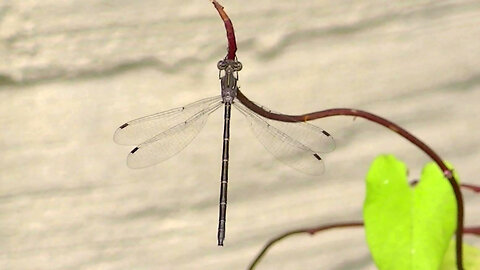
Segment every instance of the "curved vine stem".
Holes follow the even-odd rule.
[[[455,179],[452,172],[446,165],[436,152],[433,151],[430,147],[407,131],[398,125],[384,118],[368,112],[360,110],[345,108],[330,109],[301,115],[289,115],[274,113],[263,108],[251,101],[240,91],[238,91],[237,97],[239,101],[251,110],[264,117],[274,120],[285,122],[300,122],[309,121],[317,119],[335,116],[350,116],[363,118],[383,126],[403,137],[415,145],[428,155],[440,168],[452,187],[457,203],[457,219],[456,242],[456,252],[457,270],[463,270],[462,248],[463,238],[462,232],[464,225],[464,208],[463,197],[459,185]]]
[[[315,227],[299,229],[289,231],[282,234],[268,241],[264,247],[250,264],[247,270],[252,270],[256,267],[267,252],[269,250],[278,242],[288,237],[299,234],[308,234],[313,235],[319,232],[331,229],[351,227],[360,227],[364,225],[360,220],[355,222],[342,223],[338,223],[327,225],[323,225]],[[469,227],[463,229],[463,234],[472,234],[476,236],[480,236],[480,227]]]
[[[462,187],[469,189],[474,192],[476,193],[480,193],[480,186],[469,184],[461,184],[461,188]]]
[[[228,16],[224,10],[224,7],[219,4],[216,0],[211,0],[212,3],[217,10],[220,16],[224,22],[227,35],[228,47],[227,59],[231,60],[235,59],[237,47],[236,42],[234,31],[233,24]]]
[[[363,222],[349,222],[347,223],[340,223],[325,225],[317,227],[297,229],[295,230],[289,231],[270,240],[264,247],[254,260],[249,266],[248,269],[251,270],[255,268],[256,266],[264,256],[269,249],[276,243],[287,237],[299,234],[307,233],[311,235],[327,230],[336,228],[357,227],[363,226]]]
[[[446,165],[436,152],[433,151],[430,147],[407,131],[396,124],[386,119],[368,112],[364,111],[346,108],[331,109],[300,115],[287,115],[274,113],[264,109],[251,101],[239,90],[237,94],[237,99],[250,109],[260,115],[273,120],[288,122],[298,122],[309,121],[322,118],[334,116],[351,116],[363,118],[383,126],[391,130],[414,144],[429,156],[440,168],[451,185],[455,195],[457,203],[457,219],[456,242],[456,261],[458,270],[463,270],[463,248],[462,243],[463,241],[462,232],[464,225],[464,207],[463,198],[459,186],[454,177],[453,173]],[[227,59],[235,60],[237,47],[234,33],[233,24],[221,5],[215,0],[211,0],[214,6],[217,10],[225,25],[228,43],[228,48]]]

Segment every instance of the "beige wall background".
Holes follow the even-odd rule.
[[[408,163],[412,179],[418,178],[421,168],[428,158],[391,132],[360,119],[340,117],[314,121],[336,138],[337,150],[324,156],[327,172],[320,177],[309,177],[278,163],[256,140],[240,113],[233,111],[229,196],[226,247],[216,247],[219,184],[221,157],[222,111],[214,113],[204,129],[191,145],[172,159],[151,168],[131,171],[124,163],[130,149],[114,144],[111,137],[118,126],[131,119],[187,104],[202,98],[219,94],[216,64],[226,53],[225,29],[210,1],[145,0],[141,1],[1,0],[0,5],[0,254],[0,266],[6,269],[244,269],[267,240],[284,231],[298,227],[361,219],[364,190],[363,178],[372,159],[380,153],[393,153]],[[480,136],[480,2],[475,0],[347,1],[226,0],[221,2],[233,21],[238,41],[238,56],[244,67],[240,74],[240,84],[243,92],[252,99],[277,111],[288,113],[301,113],[336,107],[352,107],[370,111],[395,121],[431,145],[440,155],[454,164],[464,182],[479,184]],[[258,269],[375,269],[367,249],[362,229],[345,229],[311,237],[300,236],[285,241],[272,250]],[[480,199],[465,191],[466,225],[480,225]],[[467,237],[465,241],[480,246],[479,239]]]

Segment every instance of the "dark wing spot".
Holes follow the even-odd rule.
[[[318,154],[314,153],[313,156],[318,160],[322,160],[320,156]]]
[[[122,129],[128,126],[130,124],[126,123],[122,125],[118,128]]]
[[[331,136],[327,131],[323,130],[322,129],[322,133],[327,136]]]
[[[132,154],[136,152],[136,151],[140,148],[136,147],[130,152]]]

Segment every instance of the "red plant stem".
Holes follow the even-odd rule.
[[[461,187],[469,189],[474,192],[476,193],[480,193],[480,186],[478,186],[470,184],[461,184]]]
[[[262,116],[274,120],[286,122],[300,122],[313,120],[333,116],[349,116],[360,117],[384,126],[408,140],[417,146],[435,161],[440,168],[451,185],[455,195],[457,203],[457,219],[456,242],[456,261],[458,270],[463,270],[463,244],[462,231],[464,224],[464,206],[462,194],[460,188],[453,175],[452,171],[448,169],[446,165],[443,161],[431,148],[407,131],[394,123],[388,120],[373,114],[364,111],[346,108],[332,109],[306,114],[293,116],[273,113],[264,109],[252,102],[238,90],[237,97],[245,106]],[[224,22],[227,34],[228,48],[227,59],[234,60],[237,49],[233,26],[231,21],[221,5],[215,0],[211,1]]]
[[[480,226],[476,226],[478,227],[468,227],[464,228],[463,233],[466,234],[473,234],[477,236],[480,236]]]
[[[456,242],[456,250],[457,270],[463,270],[462,250],[463,248],[462,244],[463,240],[462,235],[462,231],[464,224],[464,208],[463,197],[459,185],[455,179],[452,172],[438,155],[430,147],[407,131],[396,124],[386,119],[368,112],[354,109],[344,108],[331,109],[300,115],[287,115],[274,113],[263,108],[251,101],[239,90],[237,94],[237,97],[239,101],[251,110],[264,117],[274,120],[285,122],[301,122],[334,116],[351,116],[363,118],[383,126],[403,137],[418,147],[436,162],[451,185],[457,201],[457,219]]]
[[[249,266],[248,270],[253,270],[260,261],[265,255],[268,250],[275,244],[280,241],[288,237],[293,235],[307,233],[314,236],[317,232],[321,232],[326,230],[338,228],[353,227],[360,227],[364,225],[363,222],[357,221],[358,222],[339,223],[308,228],[292,230],[282,234],[274,238],[267,242],[267,243],[261,251],[252,262]],[[463,234],[472,234],[480,236],[480,227],[470,227],[463,230]]]
[[[236,40],[233,25],[230,19],[224,10],[224,7],[220,5],[217,1],[213,0],[212,1],[212,2],[214,6],[217,10],[220,16],[224,22],[226,30],[228,43],[228,48],[227,59],[232,60],[234,60],[236,56],[236,49],[237,51]]]
[[[287,232],[269,241],[255,259],[250,265],[248,269],[250,270],[254,269],[259,262],[270,248],[272,246],[277,242],[287,237],[297,234],[307,233],[312,235],[318,232],[336,228],[355,227],[363,226],[363,222],[351,222],[347,223],[339,223],[326,225],[318,227],[308,228],[299,229]]]

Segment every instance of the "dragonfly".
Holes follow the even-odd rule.
[[[238,111],[246,117],[256,137],[270,153],[280,161],[297,170],[310,175],[318,175],[324,172],[324,164],[320,154],[332,151],[335,147],[334,140],[328,132],[314,125],[304,122],[283,122],[267,119],[254,112],[236,99],[238,91],[238,73],[242,68],[242,64],[236,59],[230,59],[226,57],[218,62],[219,76],[221,91],[220,95],[199,100],[188,105],[147,116],[130,121],[120,126],[114,134],[114,142],[123,145],[137,145],[127,156],[127,165],[132,168],[142,168],[151,166],[171,158],[189,145],[205,125],[209,116],[223,105],[224,109],[224,118],[222,164],[220,183],[219,218],[217,237],[217,246],[223,246],[225,237],[229,155],[231,107],[235,107]]]

